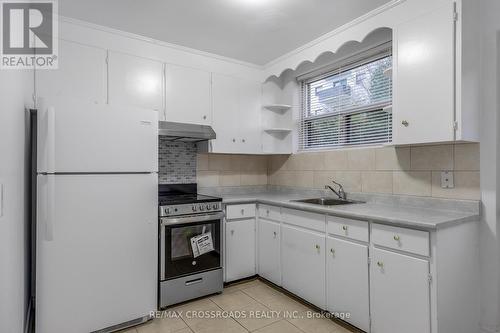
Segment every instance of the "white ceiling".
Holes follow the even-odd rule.
[[[145,36],[151,38],[262,65],[320,36],[389,1],[390,0],[141,0],[59,0],[59,11],[61,15]]]

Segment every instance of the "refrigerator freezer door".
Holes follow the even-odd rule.
[[[157,212],[157,174],[138,174],[128,175],[117,174],[113,175],[38,175],[37,242],[36,333],[73,332],[90,332],[149,315],[149,311],[156,309],[157,295],[157,241],[158,237]]]
[[[38,116],[38,173],[81,173],[104,172],[156,172],[158,168],[158,132],[157,117],[157,111],[127,107],[121,107],[69,101],[64,101],[55,105],[41,106]]]

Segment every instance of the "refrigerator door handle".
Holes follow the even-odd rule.
[[[44,225],[45,233],[45,241],[49,242],[54,240],[53,234],[54,232],[53,228],[54,224],[55,212],[55,177],[48,174],[47,179],[45,209],[46,209],[45,216],[45,221]]]
[[[49,173],[53,173],[56,171],[55,164],[55,156],[56,152],[55,145],[55,138],[56,122],[55,107],[48,107],[47,114],[47,143],[48,147],[47,152],[48,158],[47,165]]]

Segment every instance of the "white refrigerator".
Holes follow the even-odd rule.
[[[37,110],[36,240],[35,333],[71,333],[109,331],[146,320],[157,304],[157,235],[158,231],[157,204],[158,138],[157,111],[66,101]]]

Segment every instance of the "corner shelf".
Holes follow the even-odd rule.
[[[291,105],[283,104],[270,104],[268,105],[263,105],[263,109],[264,108],[271,111],[278,112],[285,112],[292,108],[292,106]]]
[[[267,128],[269,129],[264,129],[265,132],[272,134],[272,133],[281,134],[287,134],[293,131],[291,129],[283,128]]]

